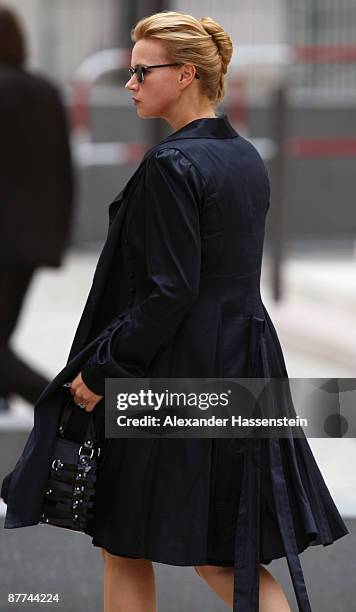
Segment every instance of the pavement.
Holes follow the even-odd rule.
[[[21,612],[102,612],[103,562],[99,549],[92,546],[89,536],[45,525],[9,530],[2,529],[2,519],[0,519],[0,612],[10,612],[14,610]],[[313,612],[356,612],[355,559],[356,537],[356,520],[345,520],[351,535],[342,538],[329,547],[310,547],[299,555]],[[158,612],[223,612],[229,609],[197,574],[192,567],[178,567],[153,562],[158,600]],[[266,568],[273,574],[283,587],[293,612],[298,611],[286,559],[276,559]],[[59,604],[7,604],[8,593],[20,593],[59,593]]]

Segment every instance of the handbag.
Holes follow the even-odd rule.
[[[93,518],[93,513],[97,466],[100,450],[96,440],[96,432],[94,416],[92,411],[91,413],[82,443],[65,437],[67,426],[76,405],[71,397],[63,408],[57,432],[48,480],[43,501],[42,511],[39,522],[42,523],[86,533]]]

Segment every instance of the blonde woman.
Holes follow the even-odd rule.
[[[68,379],[75,403],[94,413],[102,437],[103,457],[98,476],[94,521],[88,531],[94,545],[102,549],[104,560],[104,612],[156,612],[156,596],[152,561],[195,568],[198,574],[234,612],[287,612],[290,608],[282,588],[264,566],[274,558],[287,557],[300,611],[311,610],[298,554],[311,544],[328,544],[348,533],[319,471],[306,439],[226,439],[222,438],[128,439],[104,439],[104,393],[106,377],[213,378],[255,376],[288,377],[275,329],[260,296],[260,278],[265,219],[269,204],[269,183],[266,169],[256,149],[233,129],[226,115],[218,115],[214,109],[224,96],[225,77],[233,49],[231,38],[210,16],[199,19],[179,12],[163,12],[141,19],[133,29],[130,80],[125,84],[140,119],[158,117],[168,122],[173,133],[147,152],[131,179],[110,206],[110,228],[66,366],[39,399],[36,414],[37,435],[28,445],[9,485],[10,475],[3,487],[8,507],[5,528],[17,527],[38,522],[56,416],[61,408],[55,392]]]

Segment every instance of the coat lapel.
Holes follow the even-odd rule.
[[[129,187],[137,177],[143,165],[143,159],[140,164],[123,189],[110,204],[109,211],[110,223],[107,238],[97,264],[94,275],[91,289],[87,298],[71,347],[66,366],[60,371],[44,390],[38,399],[36,405],[42,402],[65,382],[70,381],[78,372],[80,366],[90,355],[105,333],[104,332],[87,344],[87,341],[98,304],[102,295],[114,252],[117,246],[129,200],[129,196],[125,197]]]
[[[139,166],[129,180],[123,189],[109,206],[109,213],[110,223],[107,237],[96,267],[91,288],[73,341],[67,363],[82,349],[86,342],[92,326],[94,316],[101,298],[108,276],[111,263],[119,241],[127,208],[130,201],[130,197],[128,192],[131,185],[139,179],[139,175],[143,165],[142,161]]]

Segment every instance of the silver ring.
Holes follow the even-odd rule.
[[[83,409],[85,409],[86,406],[82,403],[78,403],[78,406]]]

